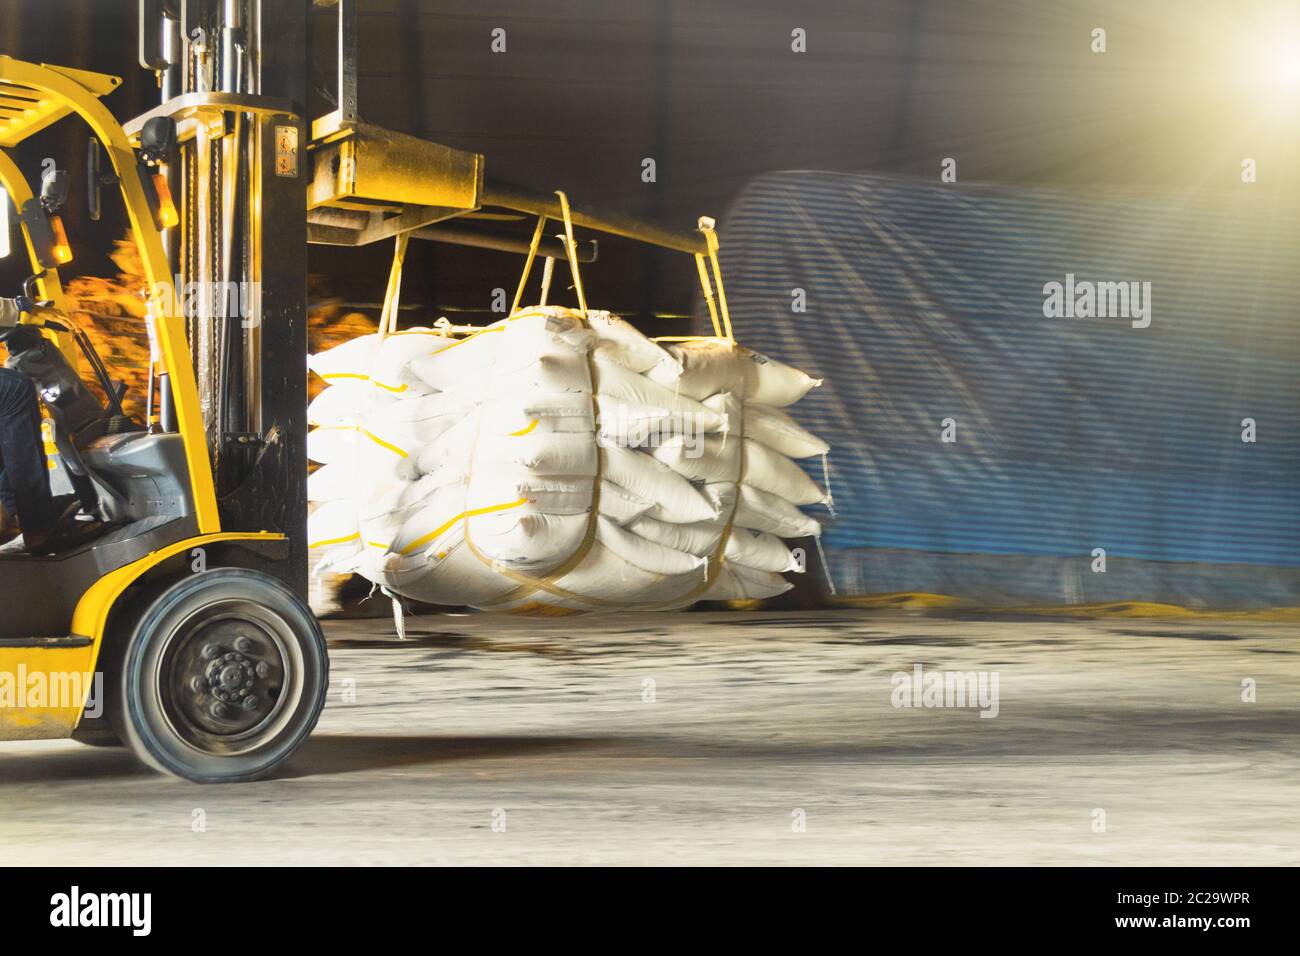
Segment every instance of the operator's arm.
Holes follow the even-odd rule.
[[[14,367],[17,355],[41,343],[43,339],[39,326],[21,322],[22,316],[37,311],[38,307],[23,295],[15,298],[0,297],[0,341],[7,349],[9,354],[5,361],[5,367]]]
[[[23,310],[18,299],[0,297],[0,332],[14,328],[19,324]]]
[[[63,313],[53,308],[48,304],[34,302],[24,294],[13,298],[0,297],[0,339],[4,339],[20,325],[26,325],[22,321],[22,316],[26,315],[34,317],[45,314],[64,317]],[[37,321],[29,327],[38,329],[44,325],[44,321]]]

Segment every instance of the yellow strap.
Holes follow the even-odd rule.
[[[445,522],[433,531],[417,539],[400,552],[403,556],[408,555],[433,541],[459,521],[471,517],[484,514],[512,509],[527,504],[529,500],[525,497],[513,502],[497,504],[474,509],[467,509]]]
[[[345,543],[359,539],[360,535],[358,531],[346,536],[323,540],[315,542],[309,544],[308,549],[328,546]]]
[[[355,379],[365,381],[369,381],[369,375],[362,373],[330,373],[321,375],[321,378],[328,381],[335,379]]]
[[[399,233],[395,239],[395,248],[384,303],[379,322],[378,335],[381,342],[389,332],[395,332],[397,327],[397,316],[400,299],[402,269],[409,240],[409,231]]]
[[[715,337],[722,337],[722,334],[717,307],[705,263],[705,258],[703,254],[697,253],[694,257],[696,261],[699,276],[712,323]]]
[[[408,452],[397,446],[382,439],[368,430],[361,428],[361,433],[380,446],[394,453],[403,458],[409,457]]]
[[[547,220],[545,215],[539,217],[533,234],[523,270],[511,308],[510,312],[511,316],[519,309],[531,269],[536,256]]]
[[[441,355],[460,345],[471,341],[479,336],[484,334],[501,332],[505,330],[505,326],[501,325],[495,325],[479,329],[464,338],[458,340],[449,345],[430,354],[437,355]]]
[[[556,194],[559,198],[565,230],[565,249],[578,301],[580,314],[585,318],[588,310],[577,259],[577,249],[573,231],[571,212],[566,193],[557,190]],[[524,267],[509,314],[514,315],[519,309],[547,221],[547,216],[539,216],[530,244]]]
[[[546,256],[544,263],[542,277],[541,289],[538,302],[540,307],[545,307],[547,303],[550,288],[552,283],[555,261],[554,257]]]
[[[565,228],[566,250],[578,300],[580,313],[585,319],[587,315],[587,306],[577,261],[577,251],[574,236],[570,209],[567,195],[562,191],[557,190],[556,194],[559,198]]]
[[[714,226],[713,221],[705,217],[701,217],[698,224],[699,230],[704,234],[717,292],[717,300],[722,320],[722,328],[719,334],[723,335],[729,342],[735,342],[721,274],[720,265],[717,253],[719,245]]]

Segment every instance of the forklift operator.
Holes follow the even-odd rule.
[[[85,533],[76,519],[81,504],[78,495],[52,496],[41,428],[41,418],[35,382],[12,366],[14,356],[34,346],[42,336],[37,326],[19,324],[21,314],[35,309],[24,297],[0,299],[0,341],[8,347],[11,356],[0,370],[0,545],[13,539],[22,531],[25,550],[34,555],[48,555],[78,543]]]

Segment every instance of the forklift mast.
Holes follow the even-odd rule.
[[[303,117],[308,90],[308,22],[311,0],[139,0],[140,65],[158,74],[161,105],[124,126],[137,145],[149,120],[166,116],[175,122],[175,148],[162,164],[180,214],[178,225],[165,231],[164,241],[186,318],[223,530],[283,532],[289,541],[289,557],[268,569],[299,595],[306,594],[306,417],[307,289],[306,180],[302,148],[308,136]]]

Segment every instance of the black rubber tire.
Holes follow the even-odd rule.
[[[163,590],[139,616],[125,648],[119,683],[121,705],[113,710],[118,734],[141,760],[157,770],[199,783],[245,782],[266,777],[288,760],[306,740],[319,718],[328,690],[328,656],[319,624],[309,608],[281,582],[257,571],[222,567],[186,576]],[[253,704],[269,710],[266,716],[240,714],[255,708],[220,703],[212,694],[229,692],[226,681],[238,679],[245,672],[253,689],[247,693]],[[259,720],[258,724],[225,734],[216,717],[207,717],[214,707],[238,720]],[[266,666],[272,678],[264,683],[258,656],[235,653],[238,646],[252,647],[255,642],[263,660],[279,661]],[[239,631],[235,644],[229,636]]]

